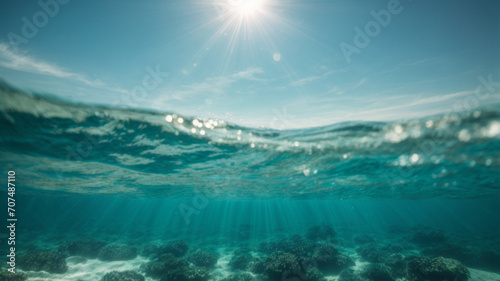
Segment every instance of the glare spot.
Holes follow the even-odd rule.
[[[199,120],[195,119],[192,121],[192,123],[194,126],[198,126],[199,122],[200,124]]]
[[[347,153],[346,155],[345,153],[343,156],[343,159],[347,159],[348,157]]]
[[[426,127],[429,128],[433,127],[434,123],[432,120],[430,120],[426,122]]]
[[[460,131],[458,135],[459,140],[463,142],[467,142],[469,141],[471,137],[469,133],[466,129],[464,129]]]
[[[412,133],[410,133],[413,139],[414,138],[419,138],[422,134],[422,133],[420,129],[416,129],[412,131],[410,132]]]
[[[238,135],[237,140],[240,141],[241,139],[240,135],[239,137]]]
[[[242,133],[241,129],[240,131],[239,129],[237,132],[238,135],[241,135]]]
[[[398,134],[402,134],[403,132],[403,127],[400,125],[396,125],[394,129],[395,133]]]
[[[213,124],[213,126],[217,127],[218,126],[218,122],[216,121],[214,121]]]
[[[181,125],[184,121],[184,119],[180,117],[177,119],[178,124],[179,122]]]
[[[295,147],[298,147],[299,146],[299,142],[297,141],[295,141],[294,144]]]
[[[492,163],[492,159],[486,159],[485,164],[486,166],[490,166]]]
[[[303,170],[303,173],[306,177],[310,175],[310,170],[311,169],[307,168]]]
[[[317,174],[318,170],[314,170],[313,173],[313,174]]]
[[[498,122],[492,122],[489,127],[488,132],[488,136],[491,137],[495,137],[499,135],[500,133],[500,123]]]
[[[416,163],[420,158],[421,157],[417,154],[413,154],[410,159],[412,163]]]
[[[200,135],[205,135],[205,131],[204,130],[200,130]]]
[[[171,115],[167,115],[166,117],[166,121],[168,122],[172,122],[173,121],[173,117]]]
[[[250,147],[253,148],[255,148],[255,144],[253,143],[251,143]]]
[[[194,128],[192,128],[191,131],[192,133],[196,133],[196,129]]]
[[[281,59],[281,54],[277,53],[276,52],[273,56],[273,60],[277,62],[279,62]]]

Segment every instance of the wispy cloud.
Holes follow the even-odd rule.
[[[28,55],[11,50],[7,43],[0,43],[0,67],[2,67],[13,70],[31,73],[45,75],[58,78],[68,79],[73,81],[82,83],[88,86],[100,88],[116,92],[124,93],[128,93],[127,90],[119,88],[113,88],[98,80],[91,80],[82,75],[60,67],[59,66],[33,57]]]
[[[184,100],[199,95],[211,95],[215,94],[219,95],[225,93],[232,85],[241,80],[249,80],[262,82],[266,80],[255,76],[264,72],[261,68],[248,68],[248,69],[228,75],[222,76],[217,76],[208,78],[201,82],[182,86],[177,90],[173,90],[165,96],[160,97],[161,101],[164,102],[170,100]]]
[[[292,86],[302,86],[306,84],[308,84],[317,80],[320,80],[325,78],[335,73],[335,71],[328,71],[320,75],[313,75],[303,78],[296,80],[289,84]]]

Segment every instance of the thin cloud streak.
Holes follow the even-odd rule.
[[[242,71],[231,74],[232,75],[211,77],[201,82],[182,86],[180,90],[172,90],[164,96],[158,98],[156,102],[166,102],[172,100],[185,100],[200,95],[219,95],[223,94],[235,83],[242,80],[264,82],[267,80],[255,76],[258,74],[262,74],[263,70],[260,68],[248,68]]]
[[[6,43],[0,43],[0,67],[23,72],[45,75],[53,77],[67,79],[82,83],[88,86],[104,89],[115,92],[124,93],[128,93],[128,90],[110,87],[101,81],[97,80],[89,80],[83,75],[69,71],[56,65],[22,54],[20,54],[11,50]]]

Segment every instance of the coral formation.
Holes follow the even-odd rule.
[[[76,240],[72,240],[63,242],[59,247],[59,251],[70,256],[81,256],[87,258],[97,258],[99,252],[106,244],[105,242],[99,241],[92,239],[80,239]]]
[[[440,281],[447,280],[466,281],[470,276],[468,269],[458,261],[447,258],[439,257],[431,259],[426,257],[410,257],[408,263],[408,280],[413,281]]]
[[[365,266],[360,273],[360,276],[371,281],[394,281],[395,279],[391,276],[391,272],[389,268],[387,266],[380,264],[370,264],[366,266]]]
[[[245,270],[250,267],[249,266],[252,261],[253,261],[253,257],[248,249],[239,249],[234,251],[233,255],[229,263],[230,268],[234,270]]]
[[[218,258],[217,256],[211,253],[204,251],[198,251],[188,256],[188,261],[198,266],[210,268],[215,266],[217,262]]]
[[[27,276],[23,273],[18,272],[14,273],[12,273],[6,270],[2,270],[2,271],[0,274],[0,280],[5,281],[23,281],[27,280]]]
[[[98,258],[103,261],[117,261],[128,260],[133,259],[137,257],[137,249],[134,247],[128,245],[122,244],[108,244],[101,249],[98,254]]]
[[[101,280],[102,281],[143,281],[146,279],[142,275],[134,271],[120,271],[122,272],[116,271],[112,271],[105,274]]]
[[[29,252],[24,255],[20,256],[18,264],[21,269],[31,271],[46,271],[50,273],[65,273],[68,268],[65,260],[66,256],[61,253],[51,251],[41,250],[39,251]]]
[[[298,258],[294,255],[290,253],[280,252],[276,252],[266,259],[265,266],[265,271],[264,271],[267,276],[271,280],[281,281],[284,276],[289,276],[293,275],[294,270],[299,269],[299,262]]]

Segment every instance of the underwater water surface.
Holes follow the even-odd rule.
[[[2,168],[2,199],[7,209],[7,197],[15,197],[16,237],[15,275],[7,272],[9,257],[2,264],[1,280],[121,280],[205,281],[290,280],[389,281],[500,280],[500,111],[498,105],[398,122],[346,122],[327,126],[283,131],[242,127],[219,120],[194,118],[177,114],[72,104],[24,93],[2,84],[0,108],[0,160]],[[2,256],[10,253],[8,228],[3,227],[0,234]],[[7,194],[8,171],[15,171],[15,196]],[[5,223],[9,218],[7,212],[1,212]]]

